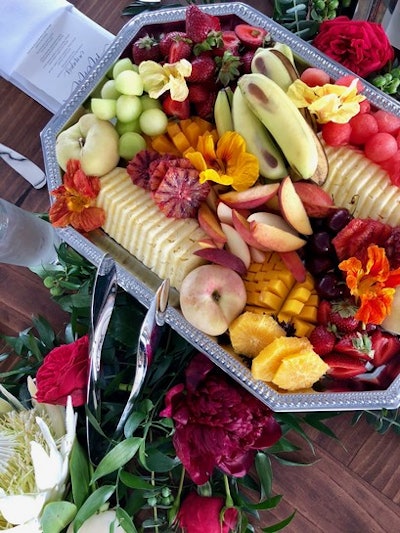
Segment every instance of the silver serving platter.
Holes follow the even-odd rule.
[[[200,332],[183,318],[178,305],[178,293],[172,292],[165,322],[196,348],[207,355],[213,362],[274,411],[295,412],[394,409],[400,406],[400,374],[386,390],[341,392],[279,393],[264,382],[254,380],[249,369],[225,350],[212,338]],[[141,13],[132,19],[123,27],[102,57],[60,110],[50,121],[41,133],[41,137],[49,193],[62,183],[62,175],[55,156],[55,144],[58,133],[76,121],[83,111],[83,104],[115,61],[128,52],[132,40],[147,32],[159,32],[180,28],[185,18],[185,8],[167,8],[154,11]],[[71,228],[59,230],[60,237],[97,267],[105,251],[111,254],[116,259],[119,285],[147,308],[161,280],[102,231],[93,231],[88,239]],[[206,12],[220,17],[223,24],[240,20],[267,29],[275,40],[287,43],[292,49],[298,59],[312,66],[319,66],[335,78],[350,72],[255,9],[240,2],[202,5]],[[372,85],[365,82],[364,94],[377,106],[399,115],[400,105],[393,99],[374,89]]]

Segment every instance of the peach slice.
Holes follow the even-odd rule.
[[[308,181],[299,181],[293,183],[295,189],[301,200],[308,215],[312,217],[324,217],[330,214],[335,207],[332,196],[316,184]]]
[[[305,245],[306,241],[290,231],[281,227],[281,224],[274,225],[270,223],[265,223],[254,219],[250,221],[250,231],[254,239],[259,243],[258,248],[272,250],[278,252],[287,252],[299,249]]]
[[[239,233],[247,244],[252,247],[258,249],[262,251],[269,251],[269,249],[261,246],[261,245],[254,237],[250,229],[250,223],[245,217],[235,210],[232,210],[232,218],[233,226]]]
[[[203,202],[200,206],[198,212],[198,221],[200,226],[210,238],[218,244],[224,244],[227,240],[226,236],[221,227],[221,224],[217,217],[216,213],[210,208],[206,202]]]
[[[311,235],[313,231],[306,211],[301,199],[296,190],[290,177],[288,176],[281,181],[278,192],[280,211],[285,220],[297,231],[301,234],[306,235]]]
[[[199,239],[197,242],[201,249],[202,248],[216,248],[218,247],[216,243],[212,239],[208,238],[203,238],[205,239]]]
[[[193,253],[210,262],[230,269],[236,272],[241,275],[245,275],[247,271],[246,266],[242,259],[235,255],[231,252],[225,249],[215,248],[203,248],[198,250]]]
[[[270,184],[257,185],[246,190],[242,191],[230,191],[220,195],[220,199],[232,208],[239,209],[253,209],[263,205],[278,193],[279,183],[272,183]]]
[[[241,259],[245,265],[247,270],[250,266],[251,258],[249,247],[237,230],[229,224],[221,223],[222,228],[227,238],[227,241],[225,246],[227,250],[235,255]]]
[[[297,251],[290,251],[288,252],[280,252],[279,255],[286,267],[290,270],[297,282],[302,283],[306,280],[307,271],[302,260],[301,259]]]
[[[232,225],[232,208],[230,207],[222,201],[221,200],[218,204],[217,209],[217,216],[221,223]]]
[[[251,258],[252,262],[257,263],[264,263],[264,262],[266,258],[266,252],[263,251],[252,246],[249,246]]]

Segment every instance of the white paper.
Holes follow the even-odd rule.
[[[384,17],[382,24],[389,39],[392,45],[396,48],[400,50],[400,3],[398,0],[392,14],[388,9]]]
[[[80,12],[70,3],[63,0],[0,0],[0,75],[18,87],[53,113],[57,112],[60,107],[81,82],[103,54],[113,39],[113,35]]]

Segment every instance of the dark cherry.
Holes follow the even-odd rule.
[[[345,208],[340,208],[333,212],[327,219],[327,227],[335,234],[345,227],[350,221],[352,217],[351,213]]]
[[[310,238],[309,242],[311,251],[319,255],[324,255],[333,253],[334,249],[331,242],[331,235],[326,231],[320,231],[313,234]]]
[[[306,264],[307,268],[312,275],[317,276],[334,268],[336,263],[332,256],[327,255],[321,256],[317,255],[313,255],[307,259]]]
[[[329,300],[334,299],[338,299],[343,297],[345,293],[345,287],[343,282],[338,277],[334,272],[328,272],[318,279],[316,283],[316,291],[320,297]]]

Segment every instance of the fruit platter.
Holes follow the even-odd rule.
[[[400,401],[400,105],[253,8],[237,2],[142,12],[125,25],[96,65],[41,133],[51,205],[49,217],[62,239],[97,266],[106,252],[116,260],[119,285],[147,308],[163,279],[169,278],[171,289],[165,322],[272,410],[294,412],[398,408]]]

